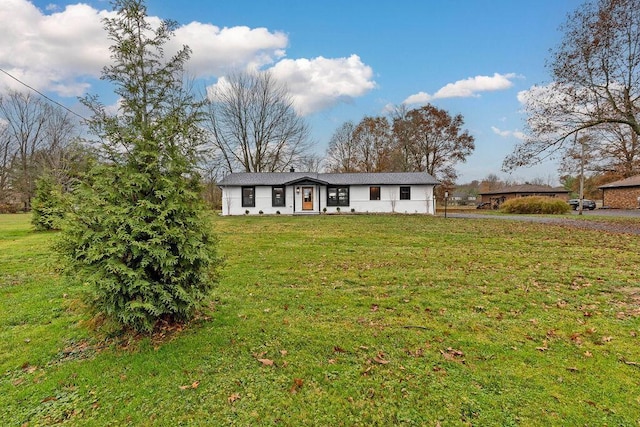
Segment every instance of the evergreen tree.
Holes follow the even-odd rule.
[[[200,178],[196,170],[197,152],[204,139],[198,127],[204,102],[196,100],[183,81],[183,68],[191,53],[187,46],[170,58],[165,57],[163,48],[176,28],[176,22],[164,21],[155,29],[148,23],[144,0],[117,0],[113,3],[118,15],[105,20],[105,27],[113,44],[111,48],[112,65],[105,67],[102,78],[112,83],[120,100],[118,114],[110,115],[96,97],[86,97],[81,101],[94,112],[89,126],[99,139],[107,161],[93,168],[74,192],[73,208],[59,246],[69,270],[94,289],[93,307],[124,326],[140,331],[151,331],[158,320],[185,321],[192,317],[215,284],[215,269],[219,262],[215,250],[215,242],[201,196]]]
[[[48,174],[43,174],[36,182],[35,198],[32,201],[31,208],[32,219],[31,221],[37,231],[57,230],[60,229],[67,209],[66,197],[63,193],[61,186],[55,182],[52,176]]]

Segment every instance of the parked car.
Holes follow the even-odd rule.
[[[595,201],[587,199],[583,199],[582,204],[582,208],[585,209],[592,210],[596,209],[596,205]],[[580,202],[580,199],[572,199],[568,201],[569,205],[571,206],[573,210],[577,210]]]

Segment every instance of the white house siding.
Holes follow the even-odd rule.
[[[255,186],[255,207],[246,207],[242,206],[242,187],[227,187],[223,188],[222,199],[222,215],[245,215],[247,210],[250,215],[257,214],[261,211],[265,214],[275,214],[279,211],[282,214],[293,214],[293,195],[294,189],[291,187],[285,187],[285,206],[272,207],[272,186]]]
[[[350,206],[347,208],[341,208],[342,211],[354,209],[355,212],[366,213],[404,213],[411,214],[415,213],[430,214],[434,214],[433,185],[402,185],[403,187],[407,186],[411,188],[410,200],[400,200],[400,185],[368,185],[364,186],[350,186]],[[380,200],[370,200],[370,187],[380,187]],[[329,213],[336,208],[328,208]]]
[[[406,213],[435,214],[435,202],[433,196],[433,185],[401,185],[411,187],[411,200],[400,200],[400,185],[351,185],[349,193],[349,206],[340,206],[340,212],[349,213],[352,209],[357,213]],[[301,186],[288,186],[285,190],[285,198],[286,206],[272,207],[272,186],[255,186],[255,207],[243,207],[241,198],[242,192],[242,187],[238,186],[223,187],[222,204],[222,215],[243,215],[248,211],[250,215],[256,215],[261,211],[265,214],[276,214],[279,210],[280,214],[318,213],[322,212],[333,213],[337,212],[337,206],[326,206],[327,200],[327,188],[322,185],[303,185],[306,187],[310,186],[314,188],[314,205],[312,211],[302,211],[302,191],[296,193],[296,188]],[[370,200],[370,190],[372,186],[380,187],[380,200]]]

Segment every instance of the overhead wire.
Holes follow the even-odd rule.
[[[38,94],[49,101],[64,109],[74,115],[85,121],[89,121],[86,118],[74,111],[57,101],[56,101],[40,91],[22,81],[5,70],[0,67],[0,71],[12,79],[31,90]]]

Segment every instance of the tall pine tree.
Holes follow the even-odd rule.
[[[201,120],[203,101],[198,101],[183,82],[184,66],[191,53],[186,46],[170,58],[165,57],[163,48],[177,27],[174,21],[163,21],[157,28],[148,23],[144,0],[115,0],[114,5],[117,15],[104,21],[112,43],[111,50],[112,64],[104,68],[102,78],[112,83],[120,100],[117,114],[110,114],[94,95],[81,100],[94,113],[89,127],[99,139],[106,161],[92,169],[74,193],[73,207],[58,247],[70,272],[92,287],[93,307],[99,312],[127,327],[140,331],[151,331],[158,320],[185,321],[192,317],[215,284],[215,270],[218,263],[214,239],[201,196],[200,178],[196,169],[198,147],[204,142],[198,124]]]

